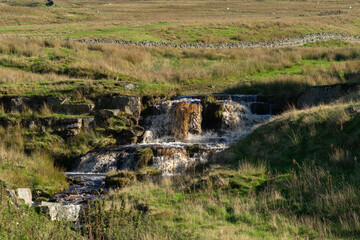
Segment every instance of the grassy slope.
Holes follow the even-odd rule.
[[[328,42],[321,45],[315,44],[300,48],[268,49],[224,49],[210,50],[188,49],[154,48],[144,48],[133,46],[101,45],[93,44],[89,45],[72,42],[49,40],[27,40],[15,38],[0,40],[0,94],[16,96],[44,96],[55,95],[79,97],[95,97],[102,94],[113,93],[136,95],[165,95],[180,89],[184,94],[221,92],[236,93],[286,94],[295,96],[307,86],[332,84],[344,82],[357,81],[358,67],[360,59],[359,44],[344,44],[338,41]],[[135,89],[128,89],[124,87],[131,82],[139,86]]]

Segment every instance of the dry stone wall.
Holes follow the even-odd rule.
[[[131,45],[135,45],[145,47],[162,47],[185,48],[191,48],[212,49],[235,48],[241,48],[245,49],[250,48],[273,48],[290,47],[301,46],[309,43],[322,42],[333,40],[338,40],[346,42],[359,43],[360,41],[360,36],[356,35],[350,35],[338,33],[330,32],[322,32],[320,33],[312,33],[304,35],[299,37],[285,38],[267,42],[234,42],[230,43],[226,42],[217,44],[187,43],[160,42],[143,40],[145,41],[118,40],[106,39],[61,39],[59,40],[74,41],[89,44],[108,44]],[[21,38],[28,39],[46,39],[44,38],[23,37]],[[2,38],[11,38],[11,36],[2,36]]]

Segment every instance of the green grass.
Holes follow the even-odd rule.
[[[47,40],[27,40],[17,39],[13,41],[4,41],[0,51],[0,84],[2,88],[0,94],[11,96],[51,96],[55,95],[66,96],[77,92],[90,97],[112,93],[130,95],[167,95],[179,89],[184,93],[210,93],[219,92],[242,93],[257,93],[268,94],[285,91],[287,95],[295,96],[307,86],[359,81],[356,77],[360,56],[357,44],[330,48],[329,46],[318,46],[298,48],[241,50],[241,49],[207,50],[187,49],[126,47],[108,44],[82,44],[74,42]],[[125,89],[128,82],[139,86],[135,89]],[[27,49],[26,45],[32,46]]]
[[[27,208],[26,206],[21,209],[17,208],[10,203],[6,196],[3,189],[0,189],[0,239],[9,239],[13,240],[18,239],[72,239],[79,238],[79,236],[70,230],[70,224],[61,222],[53,222],[43,216],[38,215],[32,208]]]

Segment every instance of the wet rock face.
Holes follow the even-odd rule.
[[[184,102],[182,102],[175,105],[173,110],[172,131],[173,135],[176,140],[184,140],[187,138],[189,133],[194,134],[201,134],[202,128],[201,130],[201,126],[202,116],[201,118],[202,107],[200,104]]]
[[[88,172],[96,173],[100,173],[112,171],[116,171],[118,167],[117,167],[119,163],[118,159],[122,157],[127,157],[126,151],[122,152],[108,151],[104,150],[104,151],[89,153],[79,158],[77,163],[75,163],[75,171]]]
[[[201,103],[203,107],[202,117],[203,119],[202,124],[202,128],[205,130],[218,130],[221,128],[222,116],[224,109],[224,105],[216,100],[215,98],[207,96],[207,97],[202,98]]]

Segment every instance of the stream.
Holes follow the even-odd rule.
[[[140,143],[128,145],[121,145],[115,148],[106,148],[89,152],[80,157],[72,171],[65,174],[69,178],[70,188],[66,191],[52,195],[52,201],[64,204],[82,204],[91,199],[101,197],[108,192],[103,182],[107,172],[121,170],[136,171],[137,164],[133,157],[138,149],[149,148],[153,151],[153,157],[150,167],[157,169],[165,176],[180,174],[190,167],[202,163],[211,162],[217,153],[226,149],[232,144],[251,132],[253,127],[264,122],[273,116],[273,112],[277,109],[277,106],[269,103],[259,102],[256,95],[231,95],[219,94],[213,96],[224,106],[221,115],[221,120],[216,127],[209,128],[204,124],[203,113],[204,109],[201,103],[201,95],[190,95],[167,101],[153,107],[148,115],[143,119],[142,124],[145,130]]]

